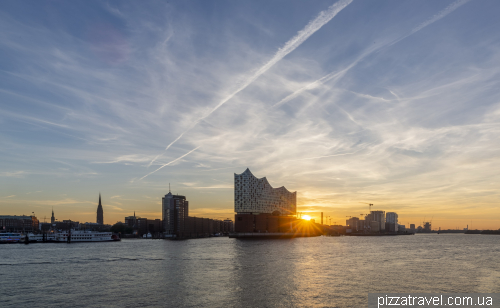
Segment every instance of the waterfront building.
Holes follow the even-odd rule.
[[[421,231],[421,232],[426,233],[430,233],[432,230],[431,223],[429,222],[425,222],[422,230]]]
[[[103,219],[103,208],[101,202],[101,193],[99,193],[99,203],[97,209],[97,216],[96,223],[99,224],[103,225],[104,224]]]
[[[386,218],[385,227],[386,231],[392,232],[396,232],[399,230],[398,225],[398,214],[394,212],[387,212],[386,214]]]
[[[53,207],[52,209],[51,224],[54,224],[55,223],[55,219]]]
[[[155,234],[162,232],[162,220],[160,219],[147,219],[147,227],[148,233]]]
[[[415,233],[415,224],[410,224],[410,231],[413,233]]]
[[[228,218],[223,221],[223,228],[222,232],[226,233],[233,232],[234,232],[234,224],[232,220]]]
[[[387,223],[398,224],[398,214],[394,212],[387,212],[386,215],[386,221]]]
[[[35,215],[29,216],[24,215],[20,216],[14,215],[0,215],[0,229],[11,232],[36,232],[39,228],[39,222]]]
[[[353,217],[347,220],[346,219],[346,224],[352,231],[353,232],[358,232],[356,231],[361,230],[359,223],[360,221],[358,217]]]
[[[234,181],[235,193],[234,197],[235,211],[238,214],[262,214],[264,213],[276,215],[296,215],[296,192],[289,192],[284,186],[277,188],[273,188],[265,177],[259,179],[252,174],[248,168],[241,174],[234,174]]]
[[[185,223],[188,216],[189,210],[189,202],[187,201],[185,196],[179,195],[174,195],[170,192],[162,198],[162,214],[163,228],[165,233],[171,235],[178,234],[181,232],[185,231]]]
[[[134,210],[134,215],[132,216],[125,217],[124,222],[125,220],[125,225],[126,225],[133,228],[136,226],[136,222],[137,218],[141,218],[140,217],[136,217],[135,211]]]
[[[234,174],[234,181],[235,193],[234,197],[235,213],[234,233],[228,236],[233,237],[287,237],[318,236],[324,232],[320,225],[316,224],[313,219],[308,221],[296,218],[296,214],[297,192],[290,192],[284,186],[277,188],[273,188],[265,177],[259,179],[252,174],[248,168],[242,174]]]
[[[373,232],[385,231],[385,212],[383,211],[371,211],[365,218],[368,222],[368,224]],[[372,222],[377,222],[378,226],[378,228],[373,229],[373,225]],[[375,231],[375,229],[378,229],[378,231]]]

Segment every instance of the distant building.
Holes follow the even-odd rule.
[[[233,223],[230,219],[226,219],[225,221],[199,217],[189,217],[189,203],[184,196],[172,194],[169,188],[169,193],[162,198],[162,220],[146,220],[148,233],[152,233],[161,227],[165,238],[179,238],[183,239],[207,237],[222,233],[228,233],[233,231]],[[137,225],[140,229],[142,224],[137,217]]]
[[[162,227],[162,220],[160,219],[155,219],[153,220],[147,219],[147,229],[148,233],[154,234],[158,233],[163,232]]]
[[[104,224],[103,219],[103,208],[101,202],[101,195],[99,192],[99,203],[97,209],[97,216],[96,223],[101,225]]]
[[[398,226],[398,230],[396,231],[401,232],[405,232],[406,230],[406,229],[405,225],[403,225],[399,224]]]
[[[136,217],[135,212],[134,210],[134,215],[132,216],[125,217],[124,222],[125,220],[125,225],[126,225],[133,228],[136,226],[136,222],[137,218],[141,218],[140,217]]]
[[[109,231],[111,227],[111,225],[96,223],[90,222],[86,222],[84,223],[80,223],[79,225],[79,229],[82,230],[104,231]]]
[[[399,230],[398,225],[398,214],[394,212],[387,212],[386,215],[385,230],[389,232],[396,232]]]
[[[165,233],[172,235],[177,234],[184,231],[185,227],[184,225],[188,216],[189,210],[189,202],[187,201],[185,196],[179,195],[174,195],[170,192],[162,198],[162,214],[163,228]]]
[[[13,232],[33,232],[38,231],[39,227],[39,222],[36,216],[29,216],[21,215],[23,216],[11,215],[0,215],[0,229],[3,230]]]
[[[53,208],[52,209],[51,224],[54,224],[55,222],[55,218]]]
[[[223,229],[221,231],[224,233],[234,232],[234,225],[233,221],[228,218],[223,221]]]
[[[386,215],[386,221],[387,223],[398,224],[398,214],[394,212],[387,212]]]
[[[349,218],[351,219],[346,220],[346,225],[353,231],[351,232],[356,232],[362,229],[361,227],[360,229],[360,223],[359,225],[360,219],[356,217]]]
[[[410,224],[410,231],[413,233],[415,233],[415,224]]]
[[[426,233],[430,233],[432,231],[431,224],[430,222],[425,222],[423,227],[421,231],[420,232]]]
[[[373,232],[385,231],[385,212],[383,211],[371,211],[365,218],[366,221],[367,219],[367,223],[370,227],[370,230]],[[376,228],[372,227],[374,226],[373,222],[377,222],[378,227]]]

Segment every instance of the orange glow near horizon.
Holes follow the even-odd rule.
[[[308,221],[312,219],[311,218],[309,215],[303,215],[302,218],[303,219]]]

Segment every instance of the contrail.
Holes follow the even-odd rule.
[[[426,27],[444,17],[459,7],[471,0],[458,0],[439,12],[431,18],[421,24],[413,29],[407,34],[385,45],[382,45],[378,47],[373,47],[364,53],[353,62],[346,68],[340,71],[335,71],[326,75],[315,81],[295,91],[284,98],[280,101],[275,104],[270,108],[278,107],[286,103],[296,97],[299,96],[302,92],[314,89],[327,82],[333,79],[338,80],[353,67],[359,63],[363,59],[367,56],[385,47],[391,46]]]
[[[146,175],[139,179],[140,180],[141,180],[154,173],[158,171],[166,166],[170,165],[170,164],[174,163],[188,155],[196,150],[202,146],[199,146],[194,149],[172,161],[169,162],[163,165],[154,171]]]
[[[211,110],[206,114],[197,120],[185,131],[166,148],[167,149],[181,138],[184,133],[185,133],[209,116],[237,94],[243,90],[283,58],[298,47],[313,34],[332,19],[343,9],[354,0],[340,0],[332,5],[327,9],[320,12],[316,18],[312,20],[301,30],[294,37],[287,41],[283,47],[279,49],[271,59],[246,80],[243,83],[239,88],[221,101]]]
[[[373,47],[364,53],[357,59],[346,68],[340,71],[335,71],[326,75],[319,79],[299,89],[287,96],[277,103],[270,108],[278,107],[286,103],[294,98],[298,96],[305,91],[314,89],[327,82],[333,79],[337,80],[344,76],[346,72],[350,70],[354,66],[369,54],[378,49],[379,48]]]
[[[411,35],[417,32],[431,24],[439,20],[455,10],[464,4],[470,1],[471,0],[459,0],[451,4],[441,11],[439,12],[429,19],[413,29],[410,33],[396,40],[388,45],[389,46],[393,45]]]
[[[172,142],[166,147],[164,151],[168,150],[170,146],[180,139],[185,133],[193,127],[193,124],[191,127],[180,135]],[[163,155],[163,153],[159,154],[149,163],[147,167],[149,168],[157,159]]]

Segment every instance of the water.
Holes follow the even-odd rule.
[[[119,242],[95,243],[61,243],[0,245],[0,307],[269,307],[366,307],[368,292],[485,293],[500,293],[500,265],[498,261],[500,235],[429,234],[425,235],[386,237],[333,237],[299,238],[287,240],[241,240],[225,238],[216,238],[179,241],[157,240],[123,240]]]

